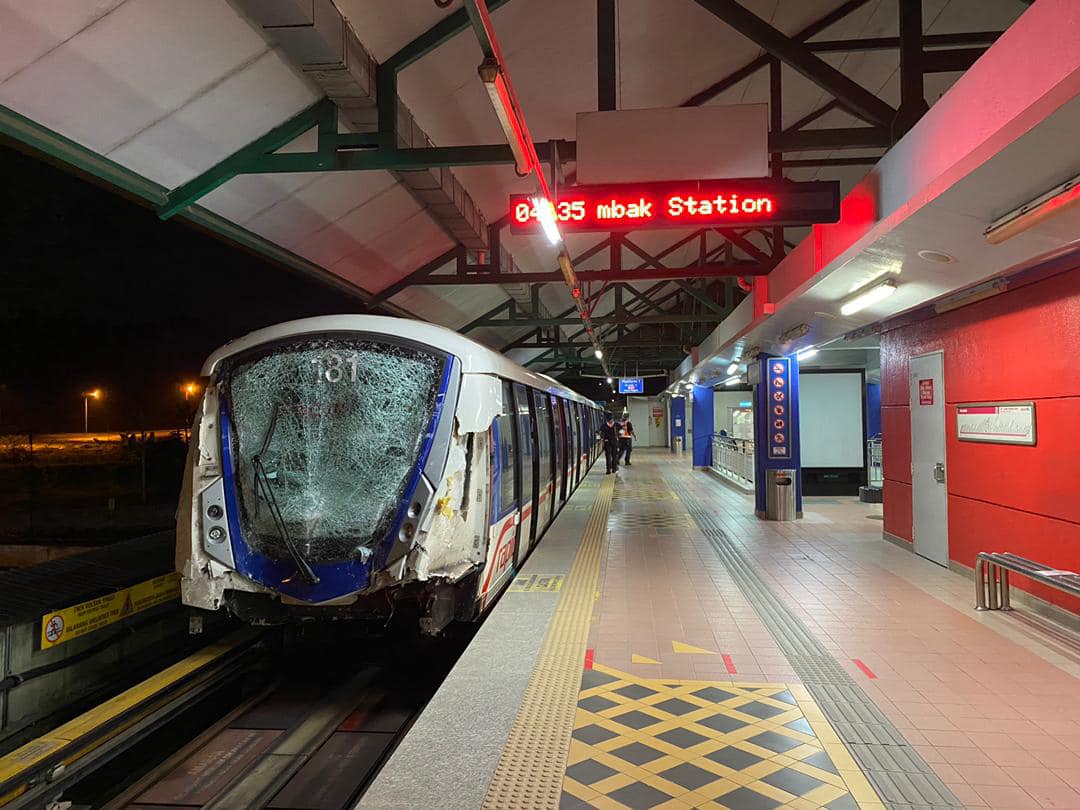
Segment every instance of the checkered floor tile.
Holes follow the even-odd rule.
[[[849,760],[836,762],[813,729],[821,716],[803,688],[799,685],[659,680],[645,679],[596,664],[584,671],[561,804],[562,808],[617,808],[674,810],[688,808],[727,808],[731,810],[768,810],[781,807],[838,810],[858,807],[841,773],[854,766]]]

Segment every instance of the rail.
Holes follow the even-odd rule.
[[[737,439],[733,437],[714,434],[712,438],[712,459],[711,468],[717,473],[745,486],[753,487],[755,478],[754,455],[754,441],[746,439]]]
[[[867,486],[881,488],[883,484],[883,446],[881,437],[875,437],[867,441]]]
[[[1059,570],[1011,553],[998,553],[982,552],[977,555],[975,567],[975,582],[976,610],[1010,610],[1009,571],[1080,598],[1080,574],[1071,571]]]

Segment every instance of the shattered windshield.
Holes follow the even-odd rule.
[[[235,480],[244,539],[253,550],[281,560],[289,556],[281,525],[302,556],[312,563],[368,558],[371,547],[388,532],[426,437],[446,359],[426,350],[365,338],[322,337],[280,344],[254,358],[243,360],[227,371],[226,382],[232,426]],[[259,477],[269,490],[259,488]]]

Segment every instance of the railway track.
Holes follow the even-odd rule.
[[[463,636],[435,641],[412,638],[402,643],[392,632],[382,639],[327,639],[328,629],[319,628],[319,638],[282,643],[281,634],[244,630],[216,643],[0,759],[0,806],[7,810],[42,808],[52,810],[177,808],[335,810],[353,805],[444,678],[469,638]]]

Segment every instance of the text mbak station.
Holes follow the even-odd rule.
[[[763,181],[698,181],[690,184],[658,184],[642,187],[607,186],[603,187],[578,186],[562,190],[552,205],[555,219],[561,231],[576,232],[702,226],[783,224],[789,225],[836,221],[839,211],[839,190],[837,184],[826,182],[799,183]],[[512,195],[510,202],[510,225],[513,232],[534,232],[540,228],[538,206],[547,204],[544,200],[528,195]]]

